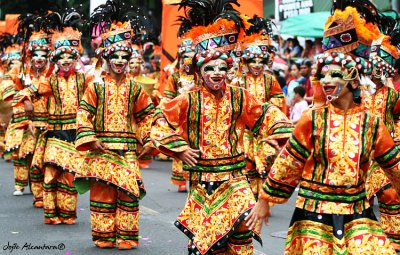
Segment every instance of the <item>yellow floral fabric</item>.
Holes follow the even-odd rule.
[[[223,247],[246,215],[255,204],[255,199],[248,182],[242,171],[245,166],[245,159],[243,145],[243,134],[246,129],[263,138],[279,139],[282,133],[291,132],[292,128],[285,115],[275,106],[267,103],[262,104],[246,90],[239,87],[227,86],[221,98],[217,98],[203,86],[187,93],[182,94],[169,101],[162,101],[155,113],[154,122],[151,132],[151,138],[156,147],[165,154],[176,157],[176,153],[185,150],[189,147],[199,150],[199,155],[196,166],[191,167],[183,163],[183,170],[190,172],[191,183],[190,192],[187,202],[175,225],[191,239],[196,250],[203,254],[212,249],[217,249]],[[202,185],[206,183],[212,186],[217,182],[221,184],[210,194]]]
[[[43,164],[45,165],[47,164],[55,166],[69,172],[79,173],[81,170],[83,162],[83,158],[82,157],[75,148],[73,144],[59,139],[53,138],[48,138],[47,141],[46,146],[43,157]]]
[[[107,151],[104,153],[88,152],[84,157],[84,162],[82,168],[77,173],[75,177],[75,185],[79,193],[82,193],[86,191],[80,189],[78,181],[87,179],[99,181],[106,183],[111,184],[135,197],[142,198],[145,194],[145,192],[141,174],[135,152],[126,152],[123,157],[111,151]]]
[[[183,211],[179,215],[175,225],[180,229],[189,237],[201,254],[205,254],[213,247],[218,247],[218,242],[222,242],[221,239],[234,231],[255,204],[254,197],[245,177],[243,176],[225,182],[215,190],[214,194],[208,195],[206,190],[197,182],[191,185],[190,193]]]
[[[89,143],[98,140],[102,141],[109,150],[136,150],[136,143],[145,144],[149,142],[150,130],[152,116],[154,109],[150,96],[144,91],[140,85],[127,77],[119,83],[109,76],[104,76],[104,84],[95,83],[91,82],[85,92],[78,111],[77,123],[78,127],[77,132],[76,146],[78,150],[89,150]]]
[[[380,228],[379,223],[375,220],[367,218],[361,218],[345,223],[342,231],[344,236],[341,238],[336,237],[334,228],[330,225],[310,220],[305,220],[297,221],[289,227],[284,254],[289,255],[318,254],[322,255],[353,254],[368,255],[372,254],[395,255],[396,253],[385,234]]]
[[[370,161],[372,155],[392,181],[395,188],[399,188],[400,171],[398,150],[392,138],[382,122],[376,117],[365,110],[364,106],[355,107],[345,113],[330,104],[308,111],[297,125],[290,139],[277,158],[264,185],[261,198],[274,203],[283,203],[287,201],[298,184],[300,186],[296,206],[312,212],[328,214],[351,214],[364,211],[370,206],[366,195],[365,184]]]
[[[86,79],[84,73],[76,72],[75,74],[65,77],[54,74],[49,77],[42,76],[37,84],[33,84],[32,90],[37,91],[37,94],[47,96],[48,100],[47,106],[48,118],[48,130],[70,130],[76,129],[76,116],[80,99],[82,98],[84,91],[91,79]]]
[[[389,132],[392,136],[396,143],[400,143],[400,93],[394,89],[386,86],[383,86],[376,91],[376,93],[368,97],[366,97],[364,101],[367,109],[372,113],[381,118]],[[375,194],[381,189],[391,184],[389,180],[386,176],[384,172],[376,163],[372,163],[370,167],[366,184],[368,198],[372,197]]]
[[[176,152],[183,151],[189,147],[200,150],[200,159],[204,159],[203,166],[198,164],[193,170],[184,165],[184,170],[196,172],[201,171],[202,181],[214,181],[216,176],[227,170],[219,171],[217,162],[227,160],[232,164],[231,159],[243,156],[244,160],[243,138],[244,130],[248,128],[261,137],[279,140],[282,133],[290,133],[293,127],[288,121],[286,116],[276,107],[267,103],[262,105],[247,91],[241,88],[228,86],[221,100],[216,98],[204,86],[188,93],[183,94],[172,100],[161,102],[155,116],[154,125],[151,132],[151,137],[157,148],[162,152],[168,155],[174,156]],[[215,165],[214,174],[207,171],[212,165]],[[244,166],[233,166],[228,169],[242,169]],[[240,159],[237,164],[245,164]]]

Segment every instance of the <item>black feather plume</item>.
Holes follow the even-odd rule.
[[[152,20],[148,18],[145,9],[126,4],[124,0],[107,0],[107,2],[95,8],[90,18],[90,28],[92,32],[93,37],[99,36],[95,32],[102,34],[109,31],[112,23],[125,22],[130,22],[133,33],[134,31],[134,35],[132,38],[132,43],[140,45],[149,40],[156,40],[157,36],[153,32],[155,29]]]
[[[139,9],[133,7],[126,4],[124,0],[108,0],[106,3],[101,5],[94,9],[93,13],[91,14],[90,21],[91,30],[95,29],[99,29],[100,33],[104,33],[108,31],[112,23],[122,22],[122,23],[130,21],[134,28],[139,25],[140,28],[140,24],[139,17],[140,19]]]
[[[70,8],[62,11],[59,10],[50,12],[43,17],[42,22],[43,22],[42,27],[45,31],[45,32],[49,33],[53,31],[62,31],[66,27],[72,27],[73,29],[81,31],[85,25],[85,21],[81,12],[74,8]]]
[[[243,21],[238,11],[234,9],[234,6],[240,6],[237,0],[182,0],[180,3],[174,4],[179,6],[179,10],[183,8],[185,11],[186,15],[185,19],[189,21],[184,25],[189,26],[190,21],[192,27],[195,26],[207,26],[214,23],[219,19],[223,18],[229,20],[234,21],[236,26],[238,30],[244,27]]]
[[[14,43],[15,39],[14,36],[8,33],[4,33],[0,35],[0,52],[4,52],[6,48],[10,46]]]
[[[263,32],[264,35],[268,35],[271,39],[273,35],[272,30],[272,21],[268,19],[265,19],[256,15],[254,15],[253,18],[248,20],[248,22],[252,24],[252,25],[246,32],[247,35]]]
[[[338,9],[343,11],[346,7],[350,6],[356,8],[357,10],[360,14],[366,21],[377,25],[381,25],[381,18],[379,10],[377,8],[371,1],[367,0],[333,0],[332,9],[331,11],[333,15],[333,12]]]

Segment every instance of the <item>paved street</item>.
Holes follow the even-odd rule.
[[[175,255],[187,254],[186,249],[187,238],[173,224],[186,199],[186,193],[178,193],[175,186],[169,183],[171,164],[170,162],[155,161],[151,164],[151,168],[143,171],[147,194],[141,203],[140,233],[141,237],[139,249],[131,251],[118,251],[114,249],[102,250],[94,247],[91,240],[89,216],[89,198],[88,193],[78,197],[78,219],[76,224],[71,226],[63,225],[52,226],[43,224],[43,210],[32,207],[32,195],[28,194],[20,197],[13,196],[13,181],[12,164],[0,159],[0,254],[9,254],[20,255],[24,254],[57,255],[92,255],[102,254]],[[273,208],[273,215],[270,219],[270,226],[263,229],[263,236],[264,246],[256,245],[256,254],[283,255],[284,235],[289,223],[294,203],[294,197],[290,202],[284,205],[278,205]],[[49,250],[38,250],[33,248],[47,244]]]

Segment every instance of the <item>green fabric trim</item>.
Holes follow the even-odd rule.
[[[96,112],[96,108],[91,105],[84,100],[81,100],[80,103],[79,107],[91,113],[91,114],[95,114]]]
[[[297,140],[294,136],[291,136],[289,139],[289,143],[291,147],[305,159],[307,159],[308,158],[310,154],[306,148],[298,141]]]
[[[351,195],[341,194],[328,194],[316,191],[317,190],[312,190],[304,188],[305,187],[300,187],[298,195],[301,196],[311,199],[336,202],[348,203],[352,203],[365,199],[366,195],[366,191],[364,190],[358,194]]]
[[[293,193],[282,190],[277,189],[279,188],[272,188],[265,182],[262,187],[264,191],[265,192],[270,195],[276,197],[283,198],[287,199],[291,197],[289,196]]]
[[[221,165],[210,166],[200,165],[198,162],[196,166],[192,167],[184,163],[183,164],[183,170],[189,171],[200,172],[227,172],[240,169],[243,169],[246,165],[245,161],[241,161],[236,163],[231,164]]]
[[[101,208],[112,209],[117,207],[116,204],[110,204],[93,201],[90,201],[90,206]]]
[[[48,119],[48,123],[52,125],[63,124],[72,124],[76,123],[76,117],[72,117],[74,118],[62,119],[64,120],[56,119]]]
[[[127,207],[132,207],[130,208],[137,207],[139,206],[139,201],[135,201],[131,202],[123,201],[119,199],[117,199],[117,203],[123,205]]]
[[[60,183],[58,183],[57,186],[67,190],[70,191],[75,192],[76,190],[76,188],[74,187],[70,187],[64,184]]]

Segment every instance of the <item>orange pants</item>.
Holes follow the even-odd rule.
[[[44,184],[43,198],[44,208],[44,218],[58,218],[62,221],[71,218],[76,218],[77,216],[76,212],[77,200],[77,192],[73,184],[74,174],[64,171],[58,169],[49,165],[45,165]]]
[[[138,246],[139,234],[139,203],[138,199],[130,197],[124,192],[119,190],[114,186],[105,184],[101,182],[91,181],[90,192],[90,203],[91,219],[92,237],[93,241],[99,240],[106,241],[117,242],[118,244],[123,241],[131,241],[133,246]]]

